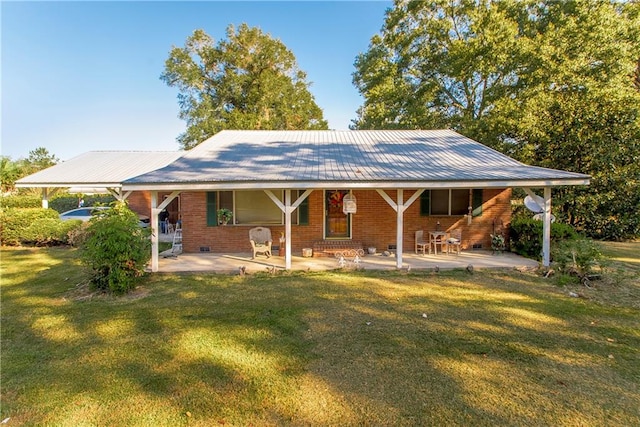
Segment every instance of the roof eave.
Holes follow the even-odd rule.
[[[260,181],[229,182],[161,183],[123,183],[121,188],[125,191],[192,191],[225,190],[279,189],[285,188],[292,189],[313,189],[336,188],[367,189],[410,189],[433,188],[501,188],[524,187],[531,188],[584,185],[590,185],[590,177],[585,178],[515,180],[439,181]]]
[[[103,182],[84,182],[80,183],[62,182],[16,182],[15,185],[16,188],[62,188],[71,187],[94,188],[100,187],[111,188],[121,188],[123,183],[117,182],[111,182],[107,183]]]

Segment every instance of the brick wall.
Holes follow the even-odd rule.
[[[464,216],[421,216],[419,199],[404,212],[404,252],[414,251],[414,235],[416,230],[435,231],[438,220],[442,231],[460,228],[462,232],[462,249],[469,249],[478,244],[483,248],[490,248],[490,234],[502,226],[506,232],[511,216],[511,189],[484,189],[483,194],[483,204],[482,215],[474,218],[469,226]],[[185,252],[199,252],[201,247],[207,247],[213,252],[250,252],[249,229],[256,225],[244,225],[206,226],[206,192],[183,192],[181,196],[181,211],[183,219],[183,245]],[[352,218],[352,239],[363,242],[364,247],[375,246],[379,251],[387,249],[388,245],[396,245],[396,213],[375,190],[353,190],[357,199],[358,211]],[[312,246],[313,242],[323,238],[324,203],[322,190],[314,190],[309,197],[309,225],[292,225],[292,251],[299,254],[303,248]],[[271,230],[274,244],[278,245],[278,239],[285,225],[267,225]],[[404,201],[411,197],[414,191],[404,190]],[[393,200],[397,200],[396,190],[386,192]]]
[[[127,199],[128,207],[135,212],[143,215],[150,216],[151,206],[151,195],[150,191],[134,191]],[[168,206],[168,210],[170,214],[169,221],[174,224],[176,223],[180,215],[181,203],[179,203],[178,199],[174,199]],[[158,205],[163,200],[165,196],[169,196],[171,192],[158,192]]]

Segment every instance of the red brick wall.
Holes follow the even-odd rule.
[[[151,193],[148,191],[134,191],[127,199],[128,207],[135,212],[143,215],[150,216],[151,206]],[[175,198],[168,206],[168,210],[170,214],[169,221],[174,224],[177,222],[180,214],[179,208],[180,204]],[[171,192],[159,192],[158,197],[158,204],[162,201],[165,196],[169,196]]]
[[[404,213],[404,252],[414,251],[414,235],[416,230],[436,230],[436,221],[440,221],[440,229],[444,231],[459,227],[462,232],[462,249],[469,249],[475,244],[481,244],[483,249],[490,248],[490,234],[503,225],[505,230],[510,221],[511,213],[510,201],[511,189],[484,189],[483,194],[483,210],[481,216],[473,218],[471,225],[467,224],[466,218],[462,216],[421,216],[419,200],[413,203]],[[232,225],[207,227],[206,222],[206,192],[183,192],[181,205],[183,221],[183,245],[185,252],[199,252],[201,247],[209,247],[212,252],[246,252],[250,250],[248,234],[253,225]],[[396,213],[375,190],[353,190],[357,199],[358,211],[352,218],[352,239],[363,243],[364,247],[375,246],[379,251],[387,249],[387,245],[396,245]],[[323,239],[324,203],[322,190],[314,190],[309,197],[309,225],[292,225],[292,251],[299,254],[304,247],[311,247],[314,241]],[[284,225],[269,225],[276,246],[281,232],[284,232]],[[404,201],[414,193],[410,190],[404,190]],[[387,192],[393,200],[397,201],[396,190]]]

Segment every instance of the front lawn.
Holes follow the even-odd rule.
[[[640,286],[637,276],[626,276],[616,283],[603,281],[585,293],[580,287],[565,288],[534,274],[505,271],[391,273],[380,272],[234,276],[209,274],[180,275],[158,274],[150,276],[133,293],[123,297],[96,295],[87,290],[75,249],[2,248],[1,261],[2,332],[0,421],[9,417],[8,425],[147,425],[151,426],[208,425],[258,426],[273,425],[348,426],[487,425],[620,426],[640,425]],[[615,260],[616,266],[634,266],[636,255],[630,260]]]

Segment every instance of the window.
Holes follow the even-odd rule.
[[[278,206],[273,202],[265,192],[261,190],[255,191],[236,191],[235,195],[234,224],[282,224],[282,212]],[[283,201],[282,192],[273,192],[280,201]]]
[[[472,215],[476,216],[481,215],[482,209],[482,189],[477,189],[473,190],[467,189],[438,189],[436,190],[427,190],[422,193],[420,199],[420,214],[423,216],[459,216],[468,214],[468,210],[470,203],[474,210]]]
[[[220,191],[207,193],[207,226],[217,226],[217,210],[223,208],[233,211],[233,219],[232,224],[245,225],[253,224],[257,225],[284,224],[284,217],[282,211],[263,190],[247,191]],[[292,214],[292,224],[308,225],[309,219],[309,204],[307,197]],[[294,190],[291,195],[294,202],[305,190]],[[284,191],[273,191],[277,198],[282,202],[284,201]]]

